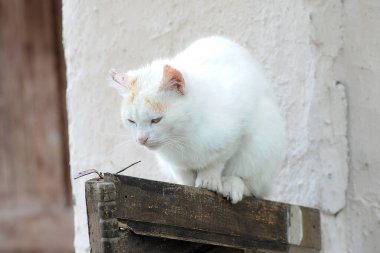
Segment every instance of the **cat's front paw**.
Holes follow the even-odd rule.
[[[223,177],[222,180],[222,189],[223,187],[222,195],[232,202],[232,204],[236,204],[238,202],[242,200],[244,192],[245,185],[241,178],[237,177]]]
[[[220,178],[210,177],[205,177],[198,175],[198,176],[195,182],[195,186],[197,187],[204,188],[209,190],[214,191],[218,193],[222,193],[222,183]]]

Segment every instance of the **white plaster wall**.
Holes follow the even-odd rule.
[[[343,53],[345,37],[361,35],[344,29],[346,23],[356,23],[355,19],[347,17],[347,13],[357,7],[344,6],[340,0],[320,1],[305,0],[261,1],[257,0],[235,1],[220,0],[190,1],[173,0],[139,1],[111,1],[99,0],[85,1],[63,0],[63,26],[65,53],[67,64],[69,126],[71,165],[71,173],[94,167],[101,170],[114,172],[137,160],[143,160],[141,164],[129,170],[125,174],[161,180],[172,180],[157,169],[151,154],[134,144],[122,127],[119,117],[120,98],[107,84],[107,73],[112,66],[122,71],[137,67],[157,57],[172,55],[181,50],[194,40],[203,36],[218,34],[229,37],[246,46],[263,65],[277,95],[287,123],[289,144],[287,160],[279,178],[272,199],[320,208],[322,212],[322,228],[323,252],[346,252],[346,236],[352,236],[347,231],[346,221],[356,210],[351,206],[352,212],[341,212],[346,204],[346,193],[348,174],[347,122],[344,60],[359,58],[359,52],[346,57]],[[84,197],[84,182],[87,178],[72,181],[73,186],[76,233],[75,244],[76,252],[89,252]]]
[[[346,233],[348,253],[354,253],[358,252],[369,253],[380,252],[380,155],[380,1],[376,0],[361,1],[357,0],[345,0],[344,7],[346,28],[344,34],[345,42],[343,62],[346,74],[343,81],[347,87],[349,102],[349,115],[350,165],[350,177],[347,198],[347,207],[345,211],[347,218],[347,229]]]

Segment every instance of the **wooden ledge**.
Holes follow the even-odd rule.
[[[238,251],[227,252],[248,252],[243,250],[260,250],[266,252],[319,252],[321,247],[320,226],[320,215],[318,210],[314,209],[252,198],[245,198],[237,204],[232,204],[221,196],[207,190],[186,186],[106,173],[103,180],[90,180],[86,182],[86,196],[91,247],[93,252],[150,252],[136,250],[128,251],[129,246],[136,247],[136,237],[132,240],[132,236],[147,236],[156,238],[153,244],[165,244],[158,238],[173,239],[165,242],[168,248],[170,244],[175,244],[176,251],[155,251],[159,252],[179,252],[177,243],[184,243],[189,247],[199,248],[208,245],[214,245],[234,249],[245,249]],[[212,252],[205,250],[189,250],[185,252]],[[180,241],[192,242],[191,244]]]

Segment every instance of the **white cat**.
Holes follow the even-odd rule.
[[[232,41],[219,37],[211,37],[198,40],[173,58],[157,60],[142,68],[124,73],[111,72],[111,76],[123,97],[121,117],[126,126],[131,129],[139,143],[154,151],[163,168],[171,171],[177,183],[205,188],[222,194],[234,203],[241,201],[244,195],[266,196],[282,163],[286,147],[284,124],[274,97],[261,70],[247,50]]]

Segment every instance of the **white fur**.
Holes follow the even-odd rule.
[[[125,96],[122,107],[122,120],[134,132],[136,137],[147,136],[149,140],[146,146],[154,151],[163,168],[171,171],[178,183],[206,188],[222,194],[234,203],[240,201],[244,195],[266,196],[282,163],[286,147],[284,124],[274,97],[260,68],[246,49],[227,39],[218,37],[199,39],[172,59],[158,60],[143,68],[124,74],[130,80],[137,77],[140,90],[132,105],[128,92],[121,92]],[[158,91],[163,73],[163,67],[166,63],[181,72],[185,81],[184,96],[172,91]],[[167,104],[167,112],[161,113],[153,110],[143,102],[145,98]],[[159,124],[151,124],[151,119],[164,116]],[[130,123],[128,119],[135,121],[136,125]]]

